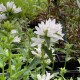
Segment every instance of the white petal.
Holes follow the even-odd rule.
[[[20,7],[16,8],[13,8],[14,12],[14,13],[18,13],[22,11]]]
[[[2,4],[0,4],[0,12],[5,12],[6,11],[6,7]]]
[[[20,37],[16,36],[13,40],[13,42],[15,42],[19,43],[21,39]]]
[[[33,55],[37,55],[38,54],[34,51],[31,51]]]
[[[32,43],[31,46],[37,46],[35,45],[41,46],[44,41],[44,39],[41,39],[38,35],[37,38],[34,37],[30,39],[33,41],[33,45]]]
[[[0,14],[0,21],[5,20],[7,18],[5,14]]]
[[[11,34],[14,34],[18,32],[14,29],[15,30],[11,30]]]
[[[38,80],[41,80],[41,75],[39,73],[37,76]]]
[[[13,5],[15,5],[14,2],[7,2],[6,6],[7,4],[7,8],[13,8]]]
[[[44,74],[41,79],[42,80],[46,80],[46,75]]]

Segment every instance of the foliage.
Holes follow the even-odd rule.
[[[49,3],[47,0],[0,0],[1,4],[2,2],[6,8],[6,3],[9,1],[14,1],[15,5],[13,6],[21,7],[20,13],[18,13],[14,14],[12,10],[13,8],[12,6],[11,11],[6,10],[5,12],[0,12],[0,14],[2,14],[4,13],[7,18],[2,20],[1,19],[3,18],[0,18],[0,69],[2,70],[0,76],[0,80],[40,80],[74,80],[73,76],[69,79],[64,76],[67,71],[66,66],[67,60],[68,62],[71,58],[71,54],[72,56],[75,51],[71,49],[73,45],[69,44],[69,42],[64,43],[64,47],[62,48],[58,48],[55,46],[58,42],[60,40],[65,41],[63,37],[65,37],[62,27],[66,27],[67,30],[66,31],[68,30],[67,37],[69,33],[69,35],[68,39],[70,42],[70,43],[74,42],[71,36],[70,35],[69,30],[73,33],[75,34],[74,31],[76,27],[78,30],[79,21],[78,19],[79,15],[75,15],[79,13],[79,11],[78,6],[75,6],[76,2],[77,1],[69,0],[66,1],[62,0],[58,0],[57,5],[55,2],[56,0],[53,1]],[[55,72],[54,69],[56,58],[55,60],[56,56],[54,55],[57,55],[56,52],[60,52],[59,51],[64,53],[65,55],[65,61],[64,67],[61,68],[60,67],[58,72]],[[35,30],[31,29],[29,24],[30,22],[30,21],[34,20],[37,15],[41,12],[44,12],[42,11],[46,11],[47,14],[46,20],[41,21],[35,28]],[[50,19],[52,18],[47,19],[49,17],[56,18],[54,19]],[[80,58],[78,58],[79,64],[80,62]],[[79,80],[80,78],[78,77],[77,76],[77,80]],[[15,11],[18,9],[16,8],[13,10]],[[2,7],[0,4],[0,8]],[[65,9],[66,7],[66,11]],[[55,9],[55,13],[54,11]],[[5,70],[5,66],[6,68]],[[73,14],[70,14],[71,13]],[[65,17],[66,16],[68,17]]]

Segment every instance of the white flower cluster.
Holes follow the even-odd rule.
[[[37,76],[38,80],[49,80],[55,75],[50,75],[50,73],[46,72],[47,73],[41,76],[39,73]]]
[[[7,2],[6,6],[7,4],[7,9],[14,11],[12,12],[14,13],[18,13],[22,11],[21,8],[21,7],[16,8],[16,4],[15,6],[14,2]]]
[[[7,17],[5,13],[5,12],[9,12],[7,11],[12,12],[15,13],[13,14],[18,13],[22,11],[20,7],[16,8],[16,4],[15,6],[14,2],[7,2],[5,7],[2,2],[2,4],[0,4],[0,21],[5,20]]]
[[[63,40],[64,33],[63,35],[62,31],[62,27],[60,23],[58,24],[57,22],[57,25],[55,19],[53,20],[49,19],[45,22],[40,22],[42,23],[35,27],[36,29],[37,30],[33,32],[37,35],[37,37],[33,37],[31,38],[33,43],[31,45],[32,47],[36,47],[36,46],[38,47],[34,50],[36,51],[32,51],[32,54],[38,57],[41,57],[42,55],[42,50],[41,52],[42,44],[43,44],[49,48],[47,49],[51,49],[53,54],[54,50],[55,49],[50,46],[54,45],[52,44],[59,40]],[[47,46],[47,41],[50,41],[48,42],[49,46]],[[50,40],[47,40],[48,39]]]
[[[38,46],[36,45],[41,46],[45,41],[45,36],[50,39],[50,43],[53,43],[59,40],[63,40],[63,38],[61,38],[65,35],[62,33],[62,27],[60,23],[56,24],[55,19],[53,20],[50,19],[48,20],[44,23],[45,22],[40,22],[42,23],[35,27],[36,29],[37,30],[33,33],[37,34],[37,38],[33,37],[32,39],[33,43],[31,46]]]

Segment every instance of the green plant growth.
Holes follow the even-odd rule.
[[[55,11],[57,15],[53,15],[57,19],[52,19],[50,18],[45,20],[38,24],[38,26],[35,26],[35,30],[31,29],[28,23],[36,17],[39,13],[47,10],[47,8],[53,9],[57,6],[49,6],[46,0],[5,0],[0,0],[2,4],[0,6],[0,67],[1,71],[0,76],[0,80],[74,80],[74,78],[73,77],[69,78],[65,78],[65,73],[67,73],[66,64],[71,58],[71,56],[75,51],[71,49],[72,45],[68,43],[68,42],[64,44],[64,48],[56,48],[56,46],[55,46],[58,42],[59,40],[64,41],[63,37],[64,37],[65,34],[62,31],[63,25],[58,21],[60,20],[60,21],[63,20],[62,18],[60,19],[60,14],[59,16],[55,9]],[[64,67],[58,69],[60,70],[55,72],[54,69],[56,59],[55,55],[57,55],[56,52],[57,52],[60,51],[64,53],[65,55],[65,62]],[[70,0],[65,1],[61,0],[57,10],[61,10],[61,12],[63,12],[66,6],[66,13],[68,13],[70,15],[71,12],[73,12],[73,15],[78,14],[79,10],[77,10],[77,12],[73,9],[71,10],[67,4],[68,3],[70,3]],[[67,22],[66,20],[66,27],[73,31],[74,28],[75,30],[74,26],[76,27],[78,26],[75,26],[77,21],[73,19],[79,16],[75,15],[71,20],[69,16],[65,19],[70,21]],[[59,7],[64,4],[62,3],[66,3],[63,8]],[[80,58],[78,58],[79,64],[80,62]],[[78,75],[77,80],[79,80],[80,79]],[[8,1],[15,1],[13,2],[6,2]],[[50,12],[49,15],[51,15]],[[71,26],[71,28],[68,27]],[[5,70],[5,66],[6,68]],[[54,4],[54,1],[53,2]],[[75,2],[76,4],[76,1]],[[51,3],[49,4],[50,5]],[[75,24],[72,24],[73,23]]]

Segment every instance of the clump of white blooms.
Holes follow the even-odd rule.
[[[79,0],[77,0],[77,4],[80,9],[80,4]]]
[[[6,6],[7,4],[7,9],[8,9],[13,11],[13,13],[18,13],[22,11],[20,7],[16,8],[16,4],[15,6],[14,2],[7,2]]]
[[[21,12],[21,10],[22,12],[21,7],[19,7],[17,8],[15,4],[13,3],[15,2],[7,2],[5,7],[3,3],[1,4],[0,5],[0,21],[5,20],[7,18],[6,13],[7,12],[11,12],[15,14]]]
[[[62,28],[61,24],[56,24],[55,18],[54,20],[49,19],[44,23],[45,22],[40,22],[42,23],[35,27],[37,29],[35,30],[37,31],[33,32],[40,36],[46,36],[50,38],[50,41],[54,42],[55,41],[59,40],[59,39],[63,40],[63,38],[62,38],[64,34],[62,34]]]
[[[41,48],[42,50],[42,45],[48,46],[46,47],[50,50],[52,50],[52,53],[55,51],[53,47],[52,49],[53,44],[59,40],[63,40],[64,33],[63,35],[62,31],[62,27],[60,23],[56,23],[56,20],[55,19],[51,20],[50,17],[47,21],[46,19],[46,22],[42,22],[39,24],[37,24],[39,25],[35,27],[36,29],[37,30],[33,32],[37,35],[37,37],[33,37],[31,38],[33,43],[30,45],[33,47],[37,47],[33,49],[35,50],[33,51],[31,51],[33,55],[34,55],[40,58],[43,56],[42,53]],[[45,56],[45,54],[48,56],[45,52],[44,55]],[[46,62],[47,62],[47,59],[49,61],[47,58]],[[45,57],[44,58],[46,59]],[[53,59],[54,59],[54,58],[53,57]]]
[[[37,24],[39,25],[35,27],[36,29],[37,30],[33,32],[38,36],[37,38],[33,37],[32,39],[33,43],[31,46],[38,46],[36,45],[40,46],[45,42],[46,44],[46,40],[45,37],[46,37],[50,40],[50,44],[54,43],[59,40],[63,40],[64,33],[63,35],[62,31],[62,27],[60,23],[56,23],[55,19],[51,20],[52,19],[48,19],[48,20],[45,21],[47,22],[41,22],[41,24]]]
[[[45,72],[47,73],[41,76],[40,74],[37,75],[37,79],[40,80],[49,80],[54,76],[49,74],[51,73]]]

